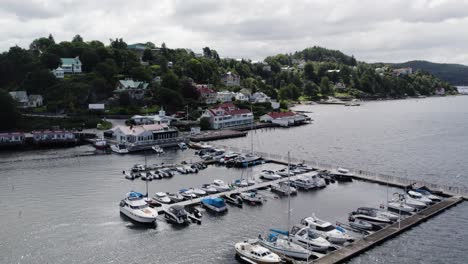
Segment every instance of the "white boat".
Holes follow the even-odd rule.
[[[153,200],[154,200],[160,203],[167,204],[171,203],[171,199],[168,197],[166,193],[162,192],[158,192],[153,195]]]
[[[218,192],[216,188],[214,188],[214,186],[210,184],[203,184],[200,189],[204,191],[208,194],[213,194]]]
[[[297,259],[305,260],[310,259],[315,259],[316,257],[312,252],[295,243],[288,240],[287,235],[281,236],[277,233],[278,230],[271,229],[272,233],[265,239],[260,235],[258,240],[261,245],[266,248],[280,255],[291,257]],[[287,234],[287,231],[284,232]]]
[[[227,185],[226,185],[224,181],[217,179],[213,181],[213,187],[219,192],[223,192],[231,190],[231,188]]]
[[[317,251],[322,252],[328,251],[332,246],[330,242],[308,227],[304,226],[293,226],[289,238],[294,242],[309,250]]]
[[[426,207],[427,207],[428,204],[419,200],[420,199],[415,199],[406,194],[404,196],[405,205],[406,203],[409,206],[413,207],[417,209],[422,209]]]
[[[108,146],[107,142],[106,140],[101,138],[102,139],[97,139],[94,143],[94,147],[97,149],[101,150],[105,150]]]
[[[157,154],[161,154],[164,153],[164,150],[160,147],[157,145],[153,146],[152,148]]]
[[[193,193],[199,197],[204,196],[208,193],[207,192],[199,188],[189,188],[189,190],[193,192]]]
[[[141,193],[135,192],[131,192],[127,193],[125,198],[121,201],[119,205],[120,209],[120,212],[136,222],[146,224],[152,224],[156,225],[156,219],[158,214],[157,211],[149,207],[145,200],[143,199],[144,197]]]
[[[358,219],[349,222],[349,226],[353,228],[353,229],[362,230],[370,231],[373,230],[374,227],[373,224],[370,223],[366,221]]]
[[[313,189],[317,187],[315,183],[306,177],[301,176],[292,181],[292,183],[296,188],[301,189],[308,190]]]
[[[125,144],[117,144],[115,145],[111,145],[111,149],[112,151],[117,153],[120,154],[124,154],[129,153],[129,151],[126,146]]]
[[[271,185],[271,191],[277,193],[281,195],[288,195],[288,193],[291,195],[296,195],[297,193],[297,192],[296,188],[292,187],[288,182],[278,182],[280,183],[275,183]]]
[[[288,177],[288,168],[282,168],[284,169],[277,170],[275,173],[283,177]],[[289,176],[293,176],[295,175],[291,170],[289,173]]]
[[[239,194],[239,195],[244,202],[247,202],[251,204],[262,204],[263,202],[263,197],[260,196],[257,192],[251,191],[249,192],[243,192]]]
[[[415,189],[414,191],[419,193],[430,199],[435,202],[437,201],[441,201],[442,199],[441,197],[433,194],[427,190],[426,189],[418,188],[420,189]]]
[[[312,230],[313,230],[320,235],[329,241],[333,243],[340,244],[354,240],[347,232],[344,228],[335,226],[329,222],[320,219],[314,216],[310,216],[301,220],[301,224],[307,226]]]
[[[338,168],[337,171],[338,172],[344,174],[348,174],[349,172],[349,170],[347,169],[342,168]]]
[[[190,222],[188,218],[188,214],[186,210],[182,206],[178,205],[174,205],[163,211],[166,220],[170,223],[176,224],[180,225],[187,224]]]
[[[307,179],[312,182],[313,182],[316,187],[320,188],[324,188],[326,187],[326,183],[324,179],[320,178],[317,174],[319,173],[314,173],[316,174],[309,174],[301,176],[305,179]]]
[[[210,197],[205,197],[207,198],[203,198],[201,201],[202,206],[206,208],[206,209],[216,213],[222,213],[227,211],[228,210],[225,202],[224,199],[220,198]]]
[[[149,173],[153,178],[154,179],[161,179],[162,177],[158,172],[154,171],[150,171]]]
[[[238,187],[248,187],[249,185],[246,179],[238,179],[233,181],[233,185],[234,185]]]
[[[370,210],[374,211],[377,215],[387,218],[392,221],[396,221],[400,218],[399,215],[396,214],[388,211],[386,210],[376,208],[366,207],[361,207],[361,208],[366,210]]]
[[[184,150],[187,149],[187,144],[183,142],[180,142],[178,145],[180,149]]]
[[[188,173],[186,169],[182,166],[177,167],[175,168],[176,170],[177,171],[182,174],[187,174]]]
[[[268,249],[262,246],[255,240],[253,241],[249,241],[239,242],[235,244],[235,248],[236,252],[240,259],[248,263],[257,264],[277,264],[281,263],[281,258],[277,254],[273,253]]]
[[[375,211],[366,209],[361,207],[362,208],[359,208],[355,211],[351,213],[351,217],[368,221],[382,223],[390,223],[393,221],[388,218],[381,215],[378,215]]]
[[[176,203],[180,202],[184,200],[184,198],[181,194],[177,193],[167,193],[167,197],[171,200],[172,203]]]
[[[194,192],[193,190],[185,189],[181,189],[179,192],[184,198],[185,199],[189,200],[197,198],[197,196]]]
[[[250,178],[252,179],[247,179],[247,182],[248,186],[251,186],[256,184],[256,180],[255,182],[254,178]]]
[[[415,211],[415,208],[408,205],[403,202],[397,201],[390,201],[389,200],[387,209],[397,212],[407,213],[405,214],[411,213]]]
[[[411,190],[407,192],[408,196],[421,202],[425,203],[427,205],[434,203],[432,202],[434,201],[418,192],[412,191]]]
[[[269,180],[274,180],[281,179],[282,177],[274,172],[275,171],[269,170],[262,170],[260,174],[260,178],[262,179]]]

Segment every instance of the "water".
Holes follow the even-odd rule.
[[[276,199],[272,193],[261,191],[269,199],[263,206],[238,208],[230,207],[226,215],[215,217],[205,213],[202,225],[194,225],[184,228],[176,228],[161,221],[156,229],[137,227],[119,216],[118,202],[126,192],[132,189],[145,192],[145,184],[142,180],[126,181],[121,172],[136,163],[144,163],[143,154],[121,156],[117,155],[76,156],[92,152],[92,147],[83,146],[72,149],[7,153],[0,153],[0,263],[235,263],[233,245],[237,241],[254,237],[270,228],[287,228],[287,199]],[[467,163],[463,161],[468,149],[464,134],[468,125],[468,97],[366,103],[360,107],[326,106],[304,106],[304,110],[313,111],[314,124],[295,128],[257,131],[254,135],[255,149],[267,152],[283,153],[291,149],[294,156],[379,172],[455,185],[466,185]],[[354,259],[350,263],[465,263],[468,232],[465,227],[468,223],[468,205],[464,203]],[[387,190],[385,186],[356,181],[352,183],[331,185],[325,189],[304,193],[292,198],[292,223],[298,223],[300,219],[314,213],[325,219],[345,221],[349,211],[358,206],[376,206],[385,201]],[[197,186],[218,178],[228,181],[239,177],[244,171],[212,166],[198,174],[182,175],[149,183],[150,192],[163,191],[176,191],[184,187]],[[192,150],[182,152],[173,150],[160,157],[155,155],[148,156],[148,163],[196,160]],[[249,147],[249,140],[242,138],[219,142],[234,146]],[[263,168],[255,167],[254,174]],[[269,164],[265,167],[278,166]]]

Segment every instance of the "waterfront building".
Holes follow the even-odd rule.
[[[236,93],[228,91],[222,91],[217,93],[217,101],[222,103],[227,102],[231,102],[233,98],[236,98]]]
[[[33,107],[33,108],[42,106],[43,104],[43,97],[40,95],[30,95],[28,96],[29,102],[29,107]]]
[[[156,144],[160,141],[167,141],[172,140],[178,138],[179,134],[178,130],[165,124],[150,124],[152,125],[128,126],[118,126],[112,129],[113,134],[112,137],[119,143],[126,143],[136,145]]]
[[[346,86],[345,84],[341,82],[338,82],[334,84],[334,90],[337,91],[341,91],[346,90]]]
[[[241,92],[239,92],[235,94],[235,97],[236,101],[248,101],[250,100],[250,96]]]
[[[82,64],[78,56],[74,58],[61,58],[61,66],[60,66],[55,70],[59,70],[60,67],[63,72],[64,74],[71,73],[71,74],[80,73],[82,72]]]
[[[246,125],[250,125],[253,121],[253,113],[250,112],[250,110],[237,108],[234,104],[228,102],[219,105],[216,107],[206,110],[204,114],[200,118],[206,117],[209,118],[210,124],[212,129],[221,129],[230,127]]]
[[[131,79],[126,79],[124,80],[119,80],[116,85],[116,87],[114,91],[114,93],[118,94],[127,93],[131,99],[135,100],[139,100],[143,99],[145,94],[148,89],[149,84],[145,82],[137,81],[135,81]]]
[[[72,131],[60,130],[47,130],[43,131],[33,131],[32,134],[33,138],[33,142],[36,144],[61,143],[73,143],[77,142],[75,135]]]
[[[227,72],[227,73],[222,75],[221,77],[221,81],[222,81],[224,85],[229,86],[240,86],[240,76],[236,74],[231,72]]]
[[[271,102],[271,98],[264,93],[262,92],[255,92],[250,98],[250,100],[254,103],[260,103]]]
[[[288,126],[292,125],[296,125],[304,123],[308,119],[306,116],[292,112],[293,111],[289,111],[287,112],[270,112],[260,117],[261,122],[278,124],[278,125],[287,127]]]
[[[211,88],[209,84],[196,84],[197,91],[200,93],[200,99],[203,103],[208,104],[215,104],[217,101],[217,93],[212,89]]]
[[[16,132],[12,132],[14,133],[0,133],[0,146],[17,145],[23,144],[25,139],[25,137],[24,133]]]

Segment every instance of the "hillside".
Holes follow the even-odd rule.
[[[450,64],[436,63],[425,61],[409,61],[404,63],[392,64],[396,67],[411,67],[416,70],[417,69],[429,72],[430,73],[444,81],[448,82],[453,85],[468,85],[468,66],[459,64]]]

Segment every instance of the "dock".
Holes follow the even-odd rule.
[[[234,130],[228,129],[230,130],[222,130],[214,131],[204,132],[198,135],[194,135],[190,137],[190,141],[197,142],[206,141],[210,141],[223,139],[239,137],[243,137],[247,135],[247,132]]]

